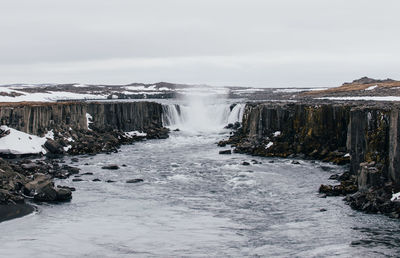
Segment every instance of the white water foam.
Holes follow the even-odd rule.
[[[231,109],[231,105],[224,100],[216,99],[210,96],[203,96],[193,95],[186,98],[183,104],[180,105],[176,104],[164,105],[163,110],[164,111],[163,120],[164,126],[174,129],[178,128],[182,131],[195,133],[202,132],[220,132],[224,127],[230,123],[241,122],[244,111],[245,104],[237,104]]]

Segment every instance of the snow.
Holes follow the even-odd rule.
[[[327,97],[315,98],[318,99],[339,100],[354,100],[371,101],[400,101],[400,96],[356,96],[350,97],[350,96],[348,97]]]
[[[72,137],[70,137],[65,139],[69,142],[75,142]]]
[[[129,137],[137,136],[141,136],[143,137],[147,136],[147,133],[136,131],[133,131],[129,132],[125,132],[125,135]]]
[[[379,86],[377,85],[373,85],[375,86],[371,86],[365,89],[365,91],[369,91],[373,90]]]
[[[46,138],[54,140],[54,134],[53,130],[48,131],[45,135],[45,139]]]
[[[351,154],[347,153],[343,156],[346,157],[350,157],[350,155]]]
[[[238,93],[253,93],[261,91],[265,91],[265,89],[255,88],[247,88],[249,89],[244,89],[232,90],[233,92]]]
[[[15,90],[11,88],[5,87],[1,86],[3,87],[0,87],[0,92],[10,93],[14,92],[18,92],[16,91]]]
[[[125,89],[135,91],[141,90],[142,91],[152,91],[156,90],[156,86],[154,85],[148,87],[142,86],[126,86]]]
[[[273,147],[273,142],[269,142],[265,147],[265,149],[267,149],[271,147],[272,145]]]
[[[282,89],[278,89],[273,91],[273,93],[292,93],[308,91],[315,91],[326,90],[329,88],[284,88]]]
[[[272,136],[277,137],[281,135],[281,131],[277,131],[272,134],[274,135]]]
[[[74,86],[72,87],[79,87],[77,88],[82,87],[87,87],[89,86],[85,84],[81,84],[77,83],[72,85]]]
[[[392,196],[391,200],[392,202],[400,200],[400,192],[396,193],[393,193]]]
[[[76,93],[70,92],[63,92],[59,91],[55,92],[30,93],[13,90],[9,88],[5,87],[0,87],[0,92],[8,92],[6,93],[14,92],[19,93],[24,95],[14,97],[8,96],[0,96],[0,102],[21,102],[26,101],[31,102],[35,101],[40,102],[52,102],[60,100],[89,99],[107,99],[107,95],[87,94],[89,93],[83,94]]]
[[[69,152],[67,151],[69,150],[73,147],[70,145],[69,145],[65,147],[63,147],[63,148],[65,152]]]
[[[138,92],[126,91],[122,91],[124,92],[120,92],[123,94],[128,95],[132,95],[147,94],[163,94],[163,92],[158,91],[148,92],[144,91]]]
[[[86,113],[87,125],[88,130],[91,130],[89,126],[91,126],[89,125],[94,122],[91,121],[93,121],[93,117],[88,113]]]
[[[274,90],[273,93],[293,93],[305,91],[307,90],[303,89],[276,89],[278,90]]]
[[[41,137],[25,133],[6,126],[1,126],[0,128],[3,130],[10,130],[10,134],[0,138],[0,153],[9,154],[37,154],[41,153],[45,154],[46,150],[42,146],[47,141],[47,137]]]

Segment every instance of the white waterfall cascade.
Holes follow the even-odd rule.
[[[224,102],[213,101],[204,97],[195,97],[197,98],[192,98],[188,101],[182,104],[171,104],[163,106],[163,125],[172,129],[179,128],[181,131],[198,133],[199,132],[216,132],[221,131],[224,127],[230,123],[241,122],[244,112],[245,104],[236,104],[231,110],[231,104]]]

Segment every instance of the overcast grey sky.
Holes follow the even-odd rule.
[[[333,86],[366,75],[371,77],[400,79],[400,0],[188,0],[34,0],[0,0],[0,83],[42,83],[47,82],[118,83],[167,81],[181,83],[205,83],[213,85],[233,85],[270,87],[283,86]]]

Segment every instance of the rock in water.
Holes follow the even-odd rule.
[[[49,139],[45,142],[44,146],[50,153],[55,154],[64,154],[64,151],[63,146],[62,146],[57,142],[53,140]]]
[[[72,199],[72,193],[70,189],[64,188],[56,188],[56,200],[59,201],[68,201]]]
[[[131,180],[127,180],[126,183],[137,183],[145,181],[142,179],[129,179]]]
[[[218,152],[220,153],[218,154],[231,154],[232,153],[231,150],[223,150]]]
[[[110,164],[112,165],[103,166],[102,169],[115,170],[119,169],[119,166],[115,164]]]

